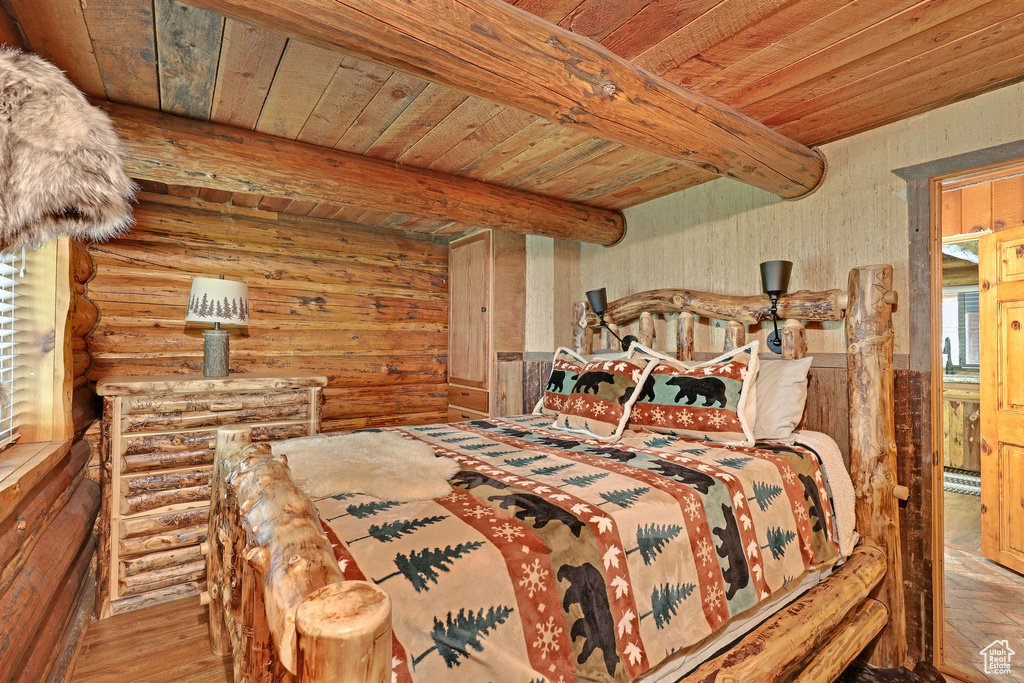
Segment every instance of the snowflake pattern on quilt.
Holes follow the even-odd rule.
[[[614,445],[550,429],[550,416],[529,416],[420,427],[387,428],[432,444],[437,455],[459,463],[451,493],[439,499],[396,504],[357,494],[322,498],[316,502],[345,578],[376,581],[393,599],[394,680],[631,681],[683,645],[699,641],[812,566],[832,562],[838,556],[828,484],[813,453],[801,447],[774,445],[765,449],[730,447],[674,436],[629,431]]]

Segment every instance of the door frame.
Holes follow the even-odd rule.
[[[944,657],[944,531],[942,441],[942,388],[939,355],[936,351],[940,333],[941,293],[941,181],[950,177],[988,170],[1017,163],[1024,159],[1024,139],[1013,142],[893,170],[894,174],[906,181],[906,195],[908,206],[908,293],[910,325],[909,354],[909,370],[928,374],[929,380],[930,409],[921,411],[918,428],[921,439],[922,472],[930,472],[931,476],[921,483],[920,513],[930,511],[929,520],[922,522],[921,554],[931,562],[931,589],[922,591],[922,602],[931,601],[930,628],[926,603],[918,606],[922,611],[923,641],[920,648],[924,657],[942,671],[966,681],[975,680],[964,672],[949,670]]]

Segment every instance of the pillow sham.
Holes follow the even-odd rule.
[[[807,357],[798,360],[765,359],[760,361],[758,374],[755,381],[756,395],[756,416],[754,426],[754,438],[758,441],[764,440],[791,441],[804,412],[808,390],[808,374],[813,358]]]
[[[572,350],[565,347],[561,347],[556,350],[553,358],[551,371],[541,397],[533,411],[534,415],[548,415],[553,417],[558,415],[573,387],[580,371],[587,362],[584,358]]]
[[[629,418],[630,428],[714,441],[729,445],[753,445],[756,413],[755,382],[759,365],[758,353],[759,341],[755,341],[703,363],[685,363],[638,345],[633,346],[632,358],[654,357],[658,362],[642,386]]]
[[[596,359],[589,362],[583,367],[552,426],[556,429],[581,434],[604,441],[618,439],[625,427],[638,393],[636,387],[643,386],[649,374],[657,363],[644,358],[614,360]]]

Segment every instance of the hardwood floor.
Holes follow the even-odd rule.
[[[981,548],[981,499],[977,496],[953,493],[946,491],[944,495],[944,525],[946,545],[971,552],[979,553]]]
[[[210,652],[206,609],[200,606],[196,598],[171,602],[89,623],[71,679],[71,683],[229,683],[232,678],[230,657],[215,656]],[[969,552],[946,547],[946,655],[948,664],[981,680],[1005,683],[1024,680],[1024,578]],[[1017,654],[1013,662],[1013,674],[987,677],[981,671],[980,650],[996,639],[1007,639]],[[845,681],[891,680],[863,677],[851,671]],[[905,672],[906,676],[890,679],[899,681],[917,680]]]
[[[945,550],[945,652],[947,665],[956,670],[971,674],[975,679],[997,683],[1024,682],[1024,578],[978,555],[947,546]],[[988,675],[983,673],[984,664],[980,651],[995,640],[1007,640],[1010,648],[1016,653],[1011,659],[1011,670],[1010,674]]]
[[[88,624],[83,644],[70,680],[74,683],[227,683],[232,680],[231,657],[213,655],[210,650],[206,607],[200,607],[198,598],[193,597],[115,616],[102,621],[94,621]]]

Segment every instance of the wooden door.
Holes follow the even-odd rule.
[[[985,556],[1018,572],[1024,572],[1024,228],[1019,227],[982,236],[979,241],[981,364],[981,405],[982,551]]]
[[[490,295],[490,281],[491,237],[488,231],[451,244],[449,258],[450,321],[449,326],[449,383],[485,388],[488,380],[488,360],[490,356],[488,330]]]

